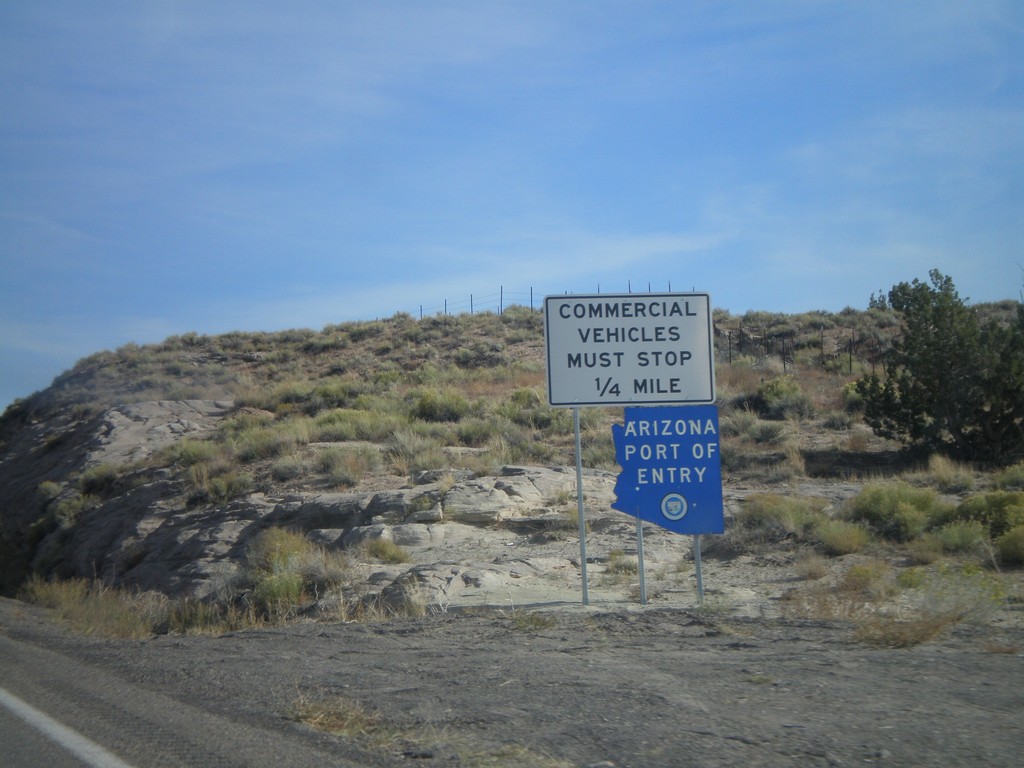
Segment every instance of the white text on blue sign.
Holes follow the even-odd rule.
[[[713,406],[678,406],[657,408],[625,408],[625,424],[612,426],[617,460],[622,468],[615,487],[617,498],[612,507],[678,533],[721,533],[724,529],[717,407]]]

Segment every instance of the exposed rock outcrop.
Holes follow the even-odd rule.
[[[469,591],[509,587],[547,572],[567,573],[579,567],[572,561],[573,543],[554,540],[561,553],[523,559],[515,549],[526,536],[555,527],[572,532],[564,519],[575,512],[576,473],[564,467],[505,466],[493,475],[477,477],[465,471],[424,473],[407,487],[371,492],[313,492],[274,497],[256,491],[220,504],[190,502],[176,473],[168,470],[128,473],[123,485],[78,511],[72,525],[47,519],[47,510],[78,491],[69,480],[99,466],[141,466],[157,452],[183,438],[211,435],[233,405],[224,401],[160,401],[115,407],[87,421],[40,424],[23,432],[19,445],[7,445],[0,466],[0,495],[9,505],[23,504],[22,513],[10,506],[3,513],[5,541],[25,552],[23,568],[58,577],[100,578],[111,583],[201,598],[216,594],[234,577],[254,536],[273,526],[299,531],[325,548],[355,551],[366,541],[383,537],[412,552],[415,565],[360,565],[364,591],[392,605],[415,598],[440,607]],[[587,470],[584,490],[589,505],[607,513],[615,476]],[[58,496],[41,500],[38,489],[45,482],[61,486]]]

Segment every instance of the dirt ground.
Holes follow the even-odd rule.
[[[342,759],[366,766],[592,766],[626,768],[665,766],[1018,766],[1024,741],[1024,630],[1017,621],[985,625],[961,624],[926,643],[903,649],[876,648],[857,641],[847,622],[740,615],[748,612],[679,605],[668,599],[646,608],[621,600],[583,606],[568,593],[565,600],[540,606],[475,607],[377,623],[306,623],[213,636],[162,636],[143,641],[98,639],[74,635],[36,607],[0,600],[0,632],[20,642],[39,644],[124,681],[205,709],[213,715],[243,719],[259,727],[305,733]],[[376,726],[327,737],[295,719],[302,704],[335,714],[354,710],[375,719]]]

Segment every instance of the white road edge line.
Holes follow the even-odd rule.
[[[74,730],[62,724],[28,704],[4,689],[0,687],[0,704],[54,742],[93,768],[133,768],[129,764]]]

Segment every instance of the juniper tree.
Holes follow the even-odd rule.
[[[995,319],[983,324],[975,311],[961,300],[950,277],[932,269],[929,285],[918,280],[896,284],[888,294],[888,305],[902,320],[902,329],[883,356],[884,377],[871,374],[857,381],[857,389],[865,401],[865,420],[877,434],[957,458],[1005,464],[1024,456],[1024,305],[1018,305],[1017,317],[1010,323],[1000,325]]]

